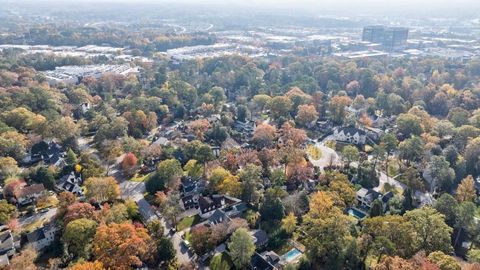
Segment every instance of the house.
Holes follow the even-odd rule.
[[[186,195],[181,198],[183,206],[184,209],[186,210],[199,207],[198,206],[198,196],[194,194],[188,194],[190,195]]]
[[[394,193],[390,191],[384,194],[383,194],[372,189],[368,189],[362,188],[356,192],[356,198],[359,204],[359,206],[368,209],[372,208],[371,207],[373,202],[378,199],[382,202],[383,207],[383,211],[387,211],[388,202],[390,199],[394,197]]]
[[[251,259],[249,269],[256,270],[277,270],[278,268],[276,267],[268,261],[267,257],[264,257],[259,254],[260,253],[255,252]]]
[[[142,221],[146,224],[147,223],[154,220],[158,220],[159,218],[155,211],[149,203],[143,198],[138,201],[137,202],[138,207],[140,216],[141,216]]]
[[[45,190],[43,184],[34,184],[29,186],[25,185],[20,187],[14,191],[14,198],[17,204],[21,206],[27,205],[33,203]]]
[[[246,203],[242,202],[235,204],[226,212],[227,214],[230,218],[235,218],[240,217],[242,213],[243,213],[247,210],[247,206]]]
[[[12,234],[10,230],[7,226],[3,225],[4,226],[0,226],[0,255],[3,256],[5,255],[7,258],[7,263],[8,261],[8,257],[10,257],[14,255],[16,251],[16,248],[15,241]],[[0,265],[2,264],[1,262]]]
[[[40,228],[39,228],[32,232],[26,235],[27,241],[32,247],[38,251],[40,251],[49,246],[54,242],[56,233],[58,230],[57,226],[56,228],[53,223],[49,223]]]
[[[262,230],[258,229],[259,230],[253,230],[249,232],[252,237],[252,238],[257,250],[264,248],[268,243],[268,237],[266,232]]]
[[[80,174],[76,174],[73,170],[71,173],[63,176],[56,185],[55,188],[58,191],[67,191],[72,193],[80,197],[84,196],[83,195],[83,191],[81,187],[81,186],[83,182],[82,178]]]
[[[200,211],[200,216],[205,219],[210,217],[217,209],[223,209],[224,207],[231,206],[237,203],[241,203],[241,200],[229,196],[223,195],[213,195],[211,196],[200,196],[198,200],[198,203]]]
[[[214,211],[214,212],[208,219],[210,225],[216,225],[227,221],[227,222],[231,220],[229,216],[222,210],[220,209],[218,209]]]
[[[358,145],[362,145],[365,144],[366,138],[366,132],[362,130],[352,127],[341,127],[343,128],[338,128],[334,129],[333,136],[333,137],[336,141],[349,143]]]
[[[91,104],[88,102],[84,102],[80,105],[80,109],[82,113],[83,114],[84,114],[90,110],[91,108]]]
[[[261,257],[270,264],[279,269],[283,268],[282,267],[282,265],[280,262],[280,256],[273,251],[265,251],[260,254]]]
[[[48,165],[53,165],[61,168],[64,164],[64,157],[65,153],[60,145],[53,141],[42,141],[34,145],[33,145],[30,151],[30,155],[23,159],[22,162],[25,165],[32,165],[41,161]]]
[[[181,176],[180,190],[183,194],[188,195],[194,193],[195,193],[197,186],[197,181],[195,178],[188,176],[183,176],[182,178]]]

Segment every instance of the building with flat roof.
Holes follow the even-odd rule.
[[[404,49],[407,44],[409,29],[405,27],[396,27],[374,26],[364,26],[362,36],[362,41],[365,41],[373,43],[381,43],[386,50]]]

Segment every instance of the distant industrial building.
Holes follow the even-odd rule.
[[[373,26],[366,26],[363,30],[362,36],[362,40],[368,42],[382,44],[386,50],[391,50],[404,49],[407,44],[409,29],[405,27],[395,27]]]

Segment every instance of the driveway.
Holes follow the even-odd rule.
[[[47,211],[49,212],[41,213],[36,213],[30,216],[23,216],[18,218],[18,224],[20,228],[22,228],[38,221],[41,220],[44,222],[48,222],[52,220],[55,216],[56,214],[57,208],[51,208]]]
[[[403,191],[406,187],[406,185],[398,181],[391,177],[387,176],[384,172],[380,172],[379,182],[379,186],[375,187],[374,190],[378,192],[382,191],[385,184],[387,183],[394,187],[403,193]]]
[[[172,243],[176,251],[176,256],[179,263],[180,264],[185,264],[190,262],[194,260],[194,253],[189,251],[182,243],[183,239],[181,237],[186,231],[190,229],[191,228],[187,228],[182,231],[175,233],[171,238]]]
[[[309,159],[314,166],[318,166],[321,170],[323,172],[324,167],[327,167],[331,165],[340,165],[342,164],[341,160],[339,156],[334,149],[332,149],[324,145],[323,142],[318,142],[314,145],[321,150],[321,158],[318,160]]]

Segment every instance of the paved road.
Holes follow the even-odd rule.
[[[406,187],[406,185],[398,181],[391,177],[387,176],[384,172],[380,172],[379,182],[379,186],[375,187],[374,190],[379,192],[383,190],[383,186],[387,183],[391,185],[396,187],[398,189],[403,192],[403,191]]]
[[[182,240],[181,235],[185,232],[191,228],[188,228],[184,230],[176,233],[171,237],[171,239],[172,243],[176,251],[176,256],[179,263],[182,264],[191,262],[193,259],[194,254],[187,249],[182,243],[183,239]]]

